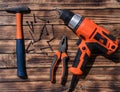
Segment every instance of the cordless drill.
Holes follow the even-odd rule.
[[[81,39],[79,43],[78,48],[79,48],[74,62],[73,66],[69,68],[69,71],[73,73],[71,74],[78,75],[82,75],[83,73],[84,67],[85,69],[86,64],[92,53],[92,51],[97,50],[98,50],[105,54],[109,56],[113,54],[117,51],[118,51],[118,49],[120,45],[120,44],[119,40],[112,36],[109,31],[104,28],[99,26],[93,22],[93,21],[86,17],[80,16],[82,15],[74,14],[74,13],[67,10],[61,10],[57,9],[58,12],[60,17],[69,28],[72,29],[73,32]]]

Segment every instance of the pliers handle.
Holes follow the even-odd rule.
[[[54,56],[54,58],[52,64],[50,68],[50,79],[51,83],[55,83],[56,82],[55,77],[55,71],[59,62],[58,62],[60,58],[61,55],[59,54],[61,54],[58,50]]]
[[[50,79],[51,83],[55,83],[56,81],[55,77],[56,73],[55,74],[56,70],[56,69],[59,63],[59,61],[62,61],[62,67],[61,80],[61,84],[64,85],[65,85],[67,77],[67,72],[68,74],[67,70],[68,71],[67,63],[68,57],[67,53],[65,52],[66,46],[66,41],[64,42],[63,38],[60,43],[60,46],[58,51],[56,51],[56,55],[55,53],[54,57],[50,70]],[[64,39],[67,37],[63,37]],[[63,45],[65,46],[61,46],[61,44]],[[61,48],[60,49],[60,47],[61,47]],[[63,49],[64,49],[64,50],[63,51]]]
[[[55,75],[56,69],[59,63],[59,62],[61,58],[62,64],[62,69],[61,80],[61,84],[64,85],[66,81],[67,71],[68,70],[67,67],[67,61],[68,57],[66,53],[62,53],[62,55],[58,50],[54,56],[54,59],[51,66],[50,71],[50,79],[51,83],[55,83],[56,82]]]

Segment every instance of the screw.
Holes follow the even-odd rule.
[[[82,47],[82,50],[86,50],[86,47]]]

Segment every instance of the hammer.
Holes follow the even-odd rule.
[[[5,10],[9,13],[15,13],[16,15],[16,49],[17,63],[17,76],[23,79],[27,79],[26,67],[25,58],[25,50],[24,39],[23,32],[22,23],[23,17],[22,19],[23,14],[30,13],[30,9],[29,8],[24,6],[19,6],[21,7],[10,8]]]

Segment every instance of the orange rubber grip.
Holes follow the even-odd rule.
[[[23,38],[22,27],[22,14],[20,13],[16,13],[16,39],[22,39]]]
[[[55,75],[55,71],[57,67],[59,59],[60,59],[60,52],[58,51],[56,51],[56,55],[55,53],[54,58],[50,68],[50,79],[51,83],[55,83],[56,82]]]
[[[69,70],[70,72],[76,75],[82,75],[83,73],[84,67],[85,69],[86,63],[87,63],[89,58],[91,54],[91,52],[87,45],[86,46],[86,42],[83,40],[82,40],[78,47],[79,47],[79,48],[74,61],[73,67],[70,67]],[[88,45],[89,45],[89,44],[88,43]]]
[[[62,61],[62,69],[61,80],[61,84],[64,85],[65,85],[65,84],[67,80],[68,70],[68,66],[67,68],[68,64],[68,57],[67,53],[63,52],[65,53],[62,53],[61,57]]]

